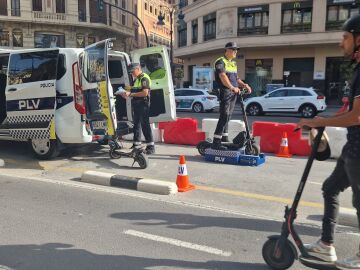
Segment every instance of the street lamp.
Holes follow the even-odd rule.
[[[165,6],[160,5],[160,13],[158,17],[158,20],[157,25],[162,26],[166,25],[164,21],[166,12],[169,14],[170,18],[170,63],[172,75],[173,77],[174,72],[173,53],[173,16],[176,11],[176,10],[175,6],[171,7]],[[183,14],[181,10],[180,9],[180,13],[178,15],[178,19],[177,24],[184,26],[184,24],[186,24],[184,20],[185,15]]]
[[[150,45],[147,33],[142,21],[141,20],[136,14],[127,10],[123,8],[110,3],[103,0],[97,0],[97,7],[99,11],[103,10],[105,4],[112,7],[119,9],[125,12],[130,14],[136,18],[140,23],[143,29],[144,33],[146,39],[147,47],[150,47]]]

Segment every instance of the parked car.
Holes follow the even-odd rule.
[[[312,88],[296,87],[283,87],[275,90],[269,93],[259,97],[253,97],[249,98],[244,101],[245,108],[248,114],[252,116],[255,116],[271,112],[280,112],[299,113],[305,118],[311,118],[326,109],[325,96],[317,90]]]
[[[218,107],[219,107],[219,102],[217,96],[209,94],[206,90],[190,88],[179,88],[174,91],[175,95],[176,108],[179,110],[191,110],[198,113],[205,111],[211,111]]]

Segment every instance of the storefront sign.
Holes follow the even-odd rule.
[[[282,4],[282,8],[283,10],[296,9],[308,8],[313,6],[313,1],[311,0],[309,1],[299,1],[288,3],[284,3]]]
[[[243,14],[247,13],[251,13],[264,12],[269,10],[269,6],[267,5],[259,5],[261,6],[244,7],[239,7],[238,9],[238,13]]]
[[[332,4],[342,4],[353,3],[360,2],[360,1],[352,0],[328,0],[327,3],[331,5]]]
[[[213,68],[209,67],[194,67],[193,70],[193,80],[192,84],[194,88],[205,89],[212,89],[213,76],[214,70],[213,72]]]
[[[284,76],[289,76],[290,75],[290,71],[285,71],[283,72]]]
[[[325,78],[325,72],[320,71],[322,72],[320,72],[318,71],[314,73],[314,80],[324,80]]]

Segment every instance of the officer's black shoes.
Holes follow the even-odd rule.
[[[221,140],[221,142],[229,143],[230,141],[228,137],[229,136],[223,136]]]
[[[148,155],[155,154],[155,149],[154,145],[148,145],[145,150],[145,153]]]
[[[223,150],[223,151],[227,150],[227,146],[226,148],[225,146],[220,143],[222,142],[215,142],[213,143],[211,148],[215,150]]]

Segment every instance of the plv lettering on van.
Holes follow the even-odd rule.
[[[28,100],[19,100],[19,110],[27,109],[28,110],[35,110],[39,109],[40,99],[32,99]]]

